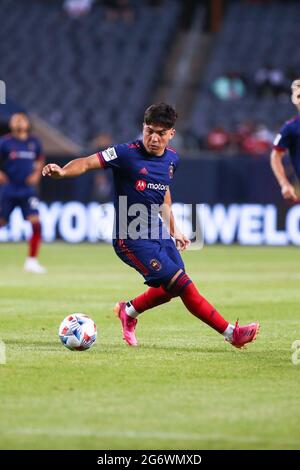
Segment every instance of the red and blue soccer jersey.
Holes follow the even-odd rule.
[[[178,165],[179,157],[174,149],[167,147],[163,155],[159,157],[149,154],[140,140],[130,143],[117,145],[98,153],[99,160],[104,168],[112,168],[113,172],[115,193],[114,201],[116,213],[115,227],[116,231],[116,238],[142,239],[161,238],[162,234],[162,225],[159,216],[159,207],[164,201],[165,194],[171,182]],[[135,226],[135,220],[139,227]]]
[[[138,140],[132,143],[117,145],[98,153],[99,160],[104,168],[112,168],[113,172],[115,191],[115,229],[113,245],[116,253],[123,262],[135,269],[144,277],[147,284],[151,286],[167,285],[170,280],[179,269],[184,270],[184,263],[169,234],[163,226],[159,213],[160,205],[164,203],[164,198],[178,165],[179,157],[174,149],[167,147],[163,155],[159,157],[149,154],[146,150],[142,142]]]
[[[2,170],[7,176],[11,184],[18,186],[22,185],[26,185],[26,179],[34,170],[34,165],[36,160],[42,157],[41,145],[38,139],[30,135],[27,140],[20,140],[9,134],[0,139],[0,166]]]
[[[278,150],[284,151],[288,150],[291,158],[292,164],[299,179],[300,177],[300,114],[284,124],[277,135],[274,141],[274,148]]]
[[[32,136],[25,140],[20,140],[10,135],[6,135],[0,139],[0,169],[7,175],[8,181],[2,188],[0,207],[0,218],[8,221],[10,215],[15,207],[20,207],[25,219],[30,215],[38,214],[38,201],[36,191],[34,187],[27,184],[26,180],[34,171],[35,162],[42,157],[41,145],[38,139]]]

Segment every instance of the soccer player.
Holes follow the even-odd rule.
[[[296,175],[300,180],[300,114],[299,116],[300,108],[300,79],[292,81],[291,90],[291,98],[292,102],[296,107],[299,113],[295,117],[285,123],[276,136],[271,154],[271,167],[276,178],[281,188],[281,192],[284,199],[294,201],[298,201],[299,199],[293,186],[288,179],[282,161],[283,156],[284,156],[288,150]]]
[[[37,258],[39,248],[41,240],[41,225],[38,212],[38,202],[36,188],[40,180],[41,175],[41,171],[44,165],[44,159],[42,155],[41,145],[37,138],[30,135],[30,123],[28,117],[22,113],[17,113],[11,116],[9,124],[11,133],[5,136],[0,139],[0,169],[0,185],[3,185],[0,202],[0,228],[8,223],[10,215],[15,207],[20,206],[24,218],[30,222],[32,227],[32,235],[29,241],[29,252],[24,265],[24,271],[40,274],[46,272],[45,268],[41,266]]]
[[[191,313],[221,334],[235,347],[240,348],[255,339],[260,325],[256,322],[243,326],[229,324],[205,298],[201,296],[193,282],[186,273],[183,261],[178,250],[185,250],[191,242],[176,227],[171,208],[171,195],[169,187],[178,165],[178,156],[175,150],[167,145],[175,133],[174,127],[177,115],[173,107],[163,102],[148,108],[145,113],[143,127],[143,138],[134,142],[118,145],[87,157],[73,160],[62,168],[55,164],[47,164],[41,174],[56,178],[79,176],[89,170],[103,168],[112,168],[114,178],[116,215],[113,244],[116,253],[120,259],[140,273],[150,288],[129,302],[119,301],[115,307],[115,312],[121,321],[123,332],[123,339],[131,346],[137,346],[135,331],[138,315],[147,310],[167,302],[178,295],[186,307]],[[170,229],[168,234],[159,216],[160,211],[165,225]],[[138,223],[135,216],[139,212]]]

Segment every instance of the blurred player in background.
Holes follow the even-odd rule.
[[[174,297],[180,297],[186,307],[191,313],[221,334],[234,346],[239,348],[254,340],[258,332],[259,324],[255,323],[243,326],[229,324],[203,296],[201,296],[193,282],[185,271],[185,266],[178,250],[185,250],[191,242],[176,227],[171,208],[171,194],[169,188],[178,165],[179,158],[175,150],[167,145],[176,132],[174,127],[177,116],[175,109],[165,103],[149,106],[145,113],[142,139],[126,144],[117,145],[85,158],[75,159],[62,168],[55,164],[47,164],[43,170],[43,175],[59,178],[78,176],[89,170],[103,168],[112,168],[114,177],[116,218],[115,222],[114,247],[116,253],[122,261],[139,272],[151,288],[129,302],[120,301],[115,305],[115,312],[122,324],[123,338],[130,346],[137,346],[135,331],[138,315],[147,310],[170,301]],[[131,228],[135,226],[135,218],[130,215],[131,209],[138,207],[139,215],[139,232],[131,232]],[[123,205],[126,196],[126,209]],[[159,216],[161,212],[163,223]],[[170,229],[167,233],[165,226]]]
[[[293,186],[288,179],[282,162],[283,157],[288,150],[297,177],[300,179],[300,98],[300,79],[292,81],[291,90],[292,94],[291,98],[292,102],[296,107],[298,111],[298,115],[286,122],[280,130],[275,139],[271,156],[271,166],[274,174],[281,188],[281,192],[284,199],[295,201],[300,201]]]
[[[28,117],[22,113],[15,113],[10,120],[9,125],[11,133],[5,136],[0,139],[0,185],[3,185],[0,202],[0,228],[8,223],[10,215],[15,207],[20,207],[24,218],[30,222],[32,227],[32,235],[29,241],[29,251],[24,266],[24,271],[40,274],[46,272],[45,268],[41,266],[37,258],[39,248],[41,240],[41,225],[38,212],[38,201],[36,188],[40,180],[42,167],[44,166],[44,158],[42,155],[41,145],[38,139],[30,135],[30,123]]]

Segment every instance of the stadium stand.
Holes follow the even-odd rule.
[[[228,6],[221,29],[214,37],[212,51],[204,73],[198,88],[195,104],[190,117],[190,127],[195,136],[200,138],[206,135],[212,128],[222,125],[227,131],[233,132],[239,124],[250,119],[255,123],[263,123],[271,130],[277,129],[279,124],[295,114],[295,109],[290,102],[288,91],[291,69],[299,75],[300,52],[296,47],[300,34],[298,25],[299,5],[294,1],[264,3],[232,2]],[[255,88],[254,80],[256,72],[267,63],[282,71],[286,78],[286,93],[276,99],[272,96],[258,97]],[[245,78],[246,88],[245,93],[239,99],[219,100],[212,92],[212,84],[215,79],[231,71],[235,72]]]
[[[109,133],[119,141],[126,141],[139,133],[139,122],[155,86],[179,19],[179,4],[171,0],[167,0],[155,6],[134,1],[135,16],[132,22],[119,19],[111,22],[106,15],[105,7],[98,1],[88,13],[75,19],[64,13],[62,1],[14,0],[0,0],[0,15],[2,19],[0,33],[0,61],[1,79],[6,82],[7,94],[13,101],[61,131],[76,144],[85,147],[100,133]]]

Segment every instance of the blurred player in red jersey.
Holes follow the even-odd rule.
[[[41,225],[38,210],[38,201],[36,188],[39,183],[41,175],[41,171],[44,164],[44,158],[39,140],[30,134],[30,123],[28,117],[22,113],[17,113],[11,116],[9,125],[12,132],[0,139],[0,185],[3,185],[0,202],[0,228],[8,223],[10,215],[15,207],[20,207],[24,218],[30,222],[32,227],[32,235],[29,241],[29,251],[24,266],[24,271],[40,274],[45,273],[45,268],[41,266],[37,258],[41,239]]]
[[[138,315],[147,310],[170,301],[173,297],[180,297],[185,306],[191,313],[221,334],[235,347],[240,348],[255,339],[260,325],[256,322],[243,326],[229,324],[220,314],[199,292],[187,273],[181,256],[178,250],[185,250],[191,242],[176,227],[171,207],[171,194],[169,188],[178,165],[179,159],[177,152],[168,145],[175,133],[174,127],[177,115],[173,107],[164,103],[150,106],[145,112],[143,128],[143,138],[130,143],[117,145],[85,158],[75,159],[62,168],[55,164],[48,164],[43,169],[43,174],[56,179],[77,176],[93,169],[112,168],[115,187],[115,229],[113,245],[117,256],[125,263],[139,272],[144,278],[149,287],[147,291],[130,301],[121,301],[116,304],[115,311],[122,323],[123,339],[131,346],[137,346],[135,331]],[[135,210],[139,213],[137,225]],[[139,230],[133,230],[138,224]],[[129,210],[124,207],[125,201]],[[160,217],[162,213],[163,223]]]
[[[299,180],[300,178],[300,100],[300,79],[292,81],[291,90],[292,94],[291,97],[292,102],[296,107],[299,113],[295,117],[285,123],[282,127],[274,140],[273,149],[271,153],[271,167],[276,178],[281,188],[281,192],[284,199],[290,200],[295,202],[299,200],[294,187],[288,179],[282,161],[284,156],[288,151],[296,174]]]

